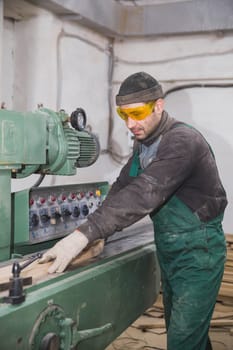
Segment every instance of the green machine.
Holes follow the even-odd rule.
[[[84,110],[79,108],[69,116],[63,110],[57,113],[44,108],[32,113],[22,113],[0,110],[0,186],[1,190],[0,203],[0,270],[12,266],[12,275],[7,286],[0,285],[0,350],[7,350],[103,350],[156,300],[159,290],[160,277],[155,250],[152,225],[145,220],[121,232],[117,232],[107,241],[103,252],[89,264],[60,274],[51,275],[34,284],[32,275],[30,281],[23,281],[20,275],[21,270],[30,262],[38,258],[39,254],[50,247],[59,239],[69,233],[86,220],[87,216],[100,206],[108,191],[108,183],[104,182],[42,187],[37,186],[11,194],[11,178],[22,178],[33,174],[50,175],[75,175],[77,167],[86,167],[94,163],[98,157],[100,149],[97,137],[85,129],[86,117]]]

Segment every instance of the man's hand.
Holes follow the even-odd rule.
[[[56,260],[50,267],[48,270],[49,273],[59,272],[57,273],[63,272],[73,259],[86,247],[88,243],[88,239],[83,233],[78,230],[76,230],[64,238],[57,243],[52,248],[47,251],[39,261],[39,263],[44,263],[52,260]]]

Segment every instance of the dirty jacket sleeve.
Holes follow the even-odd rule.
[[[134,223],[147,215],[160,209],[172,195],[177,194],[185,201],[185,196],[186,182],[189,187],[193,185],[188,182],[190,178],[194,177],[193,183],[195,184],[195,174],[202,173],[202,169],[206,168],[204,174],[207,179],[201,179],[211,184],[206,196],[220,199],[216,213],[224,209],[226,200],[223,198],[225,193],[220,182],[214,158],[206,141],[198,132],[190,128],[184,126],[170,130],[162,138],[155,158],[144,170],[141,174],[136,177],[130,177],[129,173],[132,157],[121,172],[120,175],[106,199],[103,203],[101,207],[88,217],[87,221],[78,228],[87,236],[90,242],[100,237],[105,238],[122,229]],[[191,197],[199,196],[199,189],[192,189]]]

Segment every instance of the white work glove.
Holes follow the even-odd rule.
[[[39,261],[39,263],[44,263],[55,259],[55,262],[49,267],[48,272],[51,273],[57,272],[58,273],[63,272],[73,259],[86,247],[88,243],[88,239],[83,233],[78,230],[76,230],[64,238],[57,243],[50,249],[45,253],[44,253],[42,257]]]

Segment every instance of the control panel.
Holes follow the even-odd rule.
[[[15,243],[32,244],[43,242],[64,236],[73,231],[85,221],[89,214],[93,213],[102,203],[105,198],[108,191],[108,182],[102,182],[100,183],[95,183],[46,187],[31,188],[30,190],[15,193]],[[24,234],[28,228],[28,235]]]

